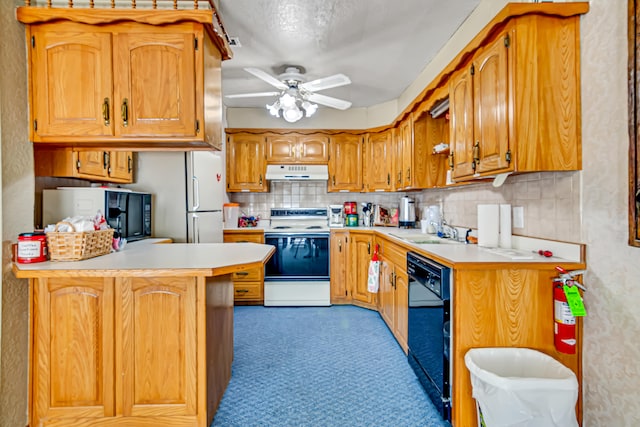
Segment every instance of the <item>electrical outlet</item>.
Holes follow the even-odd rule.
[[[524,228],[524,208],[521,206],[517,206],[513,207],[513,228]]]

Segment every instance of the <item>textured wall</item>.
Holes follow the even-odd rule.
[[[10,270],[10,244],[16,241],[18,233],[33,230],[34,185],[32,148],[28,141],[27,120],[26,50],[24,27],[15,20],[14,6],[22,5],[22,0],[2,0],[0,4],[0,26],[2,33],[0,40],[0,62],[2,69],[0,76],[0,109],[2,121],[0,139],[2,154],[2,261],[3,265],[2,280],[2,316],[0,368],[0,425],[9,427],[24,426],[27,421],[27,391],[28,373],[27,366],[28,342],[28,289],[26,280],[16,280]]]
[[[583,158],[584,164],[582,193],[583,237],[587,244],[588,272],[586,276],[588,315],[585,322],[584,371],[585,397],[585,426],[640,426],[640,366],[637,362],[640,346],[637,334],[640,329],[640,311],[636,308],[640,297],[640,249],[627,246],[628,185],[627,78],[627,0],[591,0],[591,10],[582,20],[582,42]]]

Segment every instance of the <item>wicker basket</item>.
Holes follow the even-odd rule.
[[[46,233],[49,255],[51,261],[75,261],[82,260],[110,253],[113,239],[113,229],[84,232],[76,232],[72,224],[64,221],[57,223],[54,231]],[[61,224],[65,224],[75,231],[65,232],[59,232],[58,228]]]

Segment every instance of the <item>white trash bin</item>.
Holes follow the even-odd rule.
[[[477,423],[488,427],[578,427],[575,410],[578,394],[578,384],[575,374],[568,368],[550,356],[535,350],[524,348],[472,348],[465,355],[465,363],[471,374],[472,394],[479,407],[478,419],[482,416],[484,424]]]

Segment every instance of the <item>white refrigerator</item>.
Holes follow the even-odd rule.
[[[170,237],[174,242],[207,243],[219,243],[223,241],[223,219],[222,208],[225,196],[224,165],[220,152],[212,151],[194,151],[190,152],[141,152],[137,154],[136,183],[127,187],[134,189],[138,187],[154,193],[153,209],[153,236],[158,237]]]

